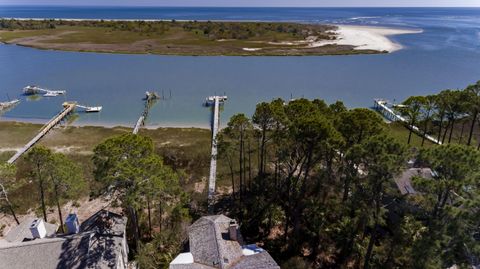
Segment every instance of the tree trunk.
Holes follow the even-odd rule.
[[[373,248],[376,238],[376,223],[374,226],[374,229],[370,237],[370,239],[368,245],[367,250],[364,261],[364,269],[368,269],[370,265],[370,260],[373,252]]]
[[[475,125],[478,112],[476,111],[475,110],[470,128],[468,140],[467,145],[471,145],[472,138],[473,136],[473,132]]]
[[[242,131],[240,135],[239,148],[239,187],[239,193],[240,201],[242,201],[243,191],[243,180],[242,175],[243,161],[242,163],[243,157],[243,133]]]
[[[139,238],[138,225],[136,211],[133,207],[129,206],[128,209],[132,226],[131,228],[133,235],[134,242],[134,246],[133,250],[136,252],[138,249]]]
[[[262,128],[262,135],[260,151],[260,160],[259,175],[260,175],[264,174],[265,160],[265,153],[266,129],[264,128]]]
[[[248,140],[248,166],[249,172],[248,176],[249,180],[249,184],[248,185],[251,190],[252,177],[251,162],[251,152],[252,154],[250,140]]]
[[[229,155],[227,153],[227,161],[229,165],[230,172],[232,185],[232,197],[234,201],[235,199],[235,182],[234,175],[233,164],[231,159]]]
[[[424,141],[425,143],[428,127],[428,122],[430,118],[429,119],[430,115],[430,112],[428,112],[426,117],[425,119],[424,130],[422,138],[421,147],[425,146],[424,145]]]
[[[43,188],[43,178],[42,180],[40,174],[39,177],[40,178],[38,182],[39,182],[40,192],[40,200],[42,200],[42,204],[43,220],[45,220],[45,222],[48,222],[47,217],[47,210],[45,204],[45,190]]]
[[[411,141],[411,137],[413,132],[413,129],[414,121],[412,120],[409,127],[409,133],[408,140],[407,144],[409,145]]]
[[[62,233],[65,233],[64,228],[64,226],[62,212],[59,200],[58,187],[55,183],[54,187],[55,197],[58,213],[59,214],[60,226]]]
[[[455,125],[455,121],[453,118],[452,122],[449,135],[448,143],[452,143],[451,142],[453,131]]]
[[[162,222],[163,216],[162,218],[163,212],[163,210],[161,201],[159,201],[159,233],[163,232],[162,231]]]
[[[447,126],[445,128],[442,140],[442,144],[445,142],[446,136],[450,126],[451,121],[450,120],[447,122]]]
[[[437,140],[438,141],[440,142],[441,138],[443,123],[444,117],[443,114],[440,118],[439,129]]]
[[[150,200],[147,196],[147,205],[148,217],[149,231],[149,235],[151,239],[152,237],[152,229],[151,212]]]
[[[460,134],[459,143],[461,144],[463,140],[464,128],[467,122],[465,120],[462,124],[461,132]]]
[[[20,223],[14,211],[13,206],[8,198],[8,194],[6,190],[3,185],[4,184],[0,184],[1,190],[2,188],[2,193],[4,194],[5,200],[9,209],[10,212],[17,224],[18,226]]]

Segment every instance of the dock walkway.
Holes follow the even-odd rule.
[[[6,162],[10,164],[14,163],[18,158],[32,147],[45,135],[63,119],[69,114],[73,111],[76,105],[75,103],[64,103],[64,109],[58,114],[54,117],[46,124],[41,128],[39,133],[22,148]]]
[[[443,143],[442,142],[431,136],[423,133],[417,126],[411,125],[409,124],[408,120],[403,117],[397,113],[387,106],[388,102],[386,100],[382,99],[374,99],[374,109],[381,113],[383,116],[389,120],[394,121],[399,121],[405,124],[407,128],[411,129],[416,133],[422,137],[425,136],[426,139],[436,144],[440,145]]]
[[[208,195],[208,199],[211,200],[215,193],[216,178],[217,156],[217,140],[216,138],[218,133],[219,123],[219,106],[220,100],[218,96],[215,96],[214,103],[214,108],[212,122],[212,133],[211,154],[210,171],[209,176]]]
[[[227,96],[212,96],[207,98],[207,106],[213,102],[213,106],[212,125],[211,124],[212,132],[211,155],[209,178],[208,185],[208,204],[209,210],[213,210],[214,199],[216,187],[217,158],[217,152],[218,154],[217,145],[217,137],[219,129],[219,122],[220,104],[227,100]]]
[[[143,125],[144,125],[149,113],[150,108],[155,104],[156,100],[160,98],[160,97],[157,93],[153,92],[148,92],[147,90],[146,94],[144,110],[143,110],[142,114],[137,121],[133,129],[132,133],[137,135],[140,129]]]

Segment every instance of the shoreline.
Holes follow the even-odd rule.
[[[167,123],[163,124],[147,125],[140,128],[144,129],[153,130],[165,128],[170,129],[194,129],[211,130],[208,126],[209,124],[174,124]],[[133,130],[133,125],[135,124],[129,125],[124,124],[108,123],[94,123],[89,122],[85,123],[68,123],[64,126],[73,127],[101,127],[109,129],[120,128],[128,128]],[[14,123],[29,124],[39,125],[43,125],[49,121],[49,119],[38,119],[30,118],[26,119],[18,118],[10,118],[0,117],[0,122]]]
[[[404,46],[390,38],[391,36],[422,33],[423,29],[409,29],[396,27],[344,24],[330,24],[299,22],[284,22],[297,24],[330,26],[332,28],[324,33],[334,37],[334,39],[323,39],[316,35],[311,35],[298,40],[282,41],[247,41],[252,45],[246,44],[232,50],[223,51],[223,45],[213,46],[217,50],[211,51],[212,44],[202,49],[194,47],[182,51],[174,45],[167,45],[168,50],[162,47],[152,49],[158,45],[154,39],[140,40],[133,42],[122,44],[92,43],[87,40],[76,44],[47,42],[51,39],[58,39],[69,32],[55,34],[50,36],[33,36],[0,41],[6,44],[13,44],[40,49],[64,51],[108,53],[131,54],[146,54],[184,56],[293,56],[353,55],[364,54],[376,54],[389,53],[401,50]],[[94,22],[108,21],[115,22],[174,22],[191,22],[192,20],[138,19],[96,19],[22,18],[2,18],[0,19],[26,21],[30,20],[39,21],[51,21]],[[269,21],[251,20],[247,21],[225,20],[193,20],[198,23],[214,22],[249,23],[260,22],[264,23]],[[141,43],[149,43],[148,51],[137,46]],[[217,42],[230,41],[227,43],[239,41],[218,39]],[[256,43],[262,43],[261,47]]]
[[[423,33],[423,29],[409,29],[392,27],[376,26],[352,25],[335,25],[339,29],[335,31],[339,39],[330,41],[321,41],[313,44],[313,46],[338,45],[349,45],[354,47],[354,50],[367,50],[386,51],[390,53],[403,49],[405,46],[395,41],[388,37],[409,34],[418,34]]]

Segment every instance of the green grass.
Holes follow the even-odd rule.
[[[184,178],[184,190],[191,191],[195,183],[200,181],[204,177],[208,176],[210,155],[211,131],[206,129],[192,128],[159,128],[157,129],[141,129],[140,134],[151,138],[154,142],[157,151],[163,158],[165,163],[171,166],[178,171],[183,171],[188,178]],[[94,147],[109,137],[131,132],[132,128],[120,127],[109,128],[88,126],[82,127],[69,126],[67,127],[57,127],[47,134],[39,143],[55,151],[63,153],[83,168],[84,176],[92,190],[96,190],[96,183],[93,178],[93,173],[94,166],[91,160]],[[38,124],[14,122],[0,122],[0,149],[13,149],[21,147],[34,137],[42,125]],[[17,161],[18,169],[18,179],[24,182],[21,188],[15,192],[11,193],[11,198],[18,208],[19,213],[23,213],[38,204],[35,186],[28,181],[28,176],[25,172],[25,164],[22,158]],[[5,161],[13,155],[15,151],[0,152],[0,161]]]
[[[132,53],[137,54],[148,53],[168,55],[193,55],[266,56],[289,55],[299,56],[306,55],[329,55],[375,53],[380,52],[367,50],[363,51],[353,49],[349,46],[338,46],[334,45],[315,48],[307,48],[304,44],[294,45],[273,45],[268,42],[284,42],[304,40],[306,36],[315,35],[321,38],[333,38],[325,31],[333,29],[329,26],[286,23],[227,22],[179,22],[175,23],[167,22],[154,22],[150,23],[132,22],[97,22],[89,21],[67,22],[54,21],[55,28],[47,30],[48,24],[40,21],[34,21],[29,23],[18,21],[6,30],[0,31],[0,41],[43,49],[51,49],[73,51],[117,53]],[[260,48],[260,51],[246,51],[242,48]],[[220,39],[228,39],[219,43]],[[36,27],[41,29],[28,30]],[[279,26],[282,30],[277,30]],[[204,32],[208,28],[208,33]]]
[[[390,134],[400,142],[405,143],[405,144],[408,142],[409,130],[402,124],[398,122],[393,122],[388,124],[388,129]],[[417,133],[412,133],[412,135],[410,145],[412,147],[420,148],[421,147],[422,137],[416,134]],[[424,147],[429,147],[435,144],[433,144],[433,143],[428,140],[425,140]]]

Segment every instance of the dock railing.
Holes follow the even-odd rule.
[[[424,133],[421,129],[414,125],[410,125],[410,124],[407,119],[402,116],[389,107],[388,106],[388,101],[387,101],[383,99],[374,99],[374,109],[380,113],[386,118],[391,121],[397,121],[401,122],[409,129],[410,129],[416,133],[420,136],[436,144],[440,145],[443,143],[430,135]]]
[[[67,102],[63,104],[64,108],[61,112],[56,115],[40,129],[39,133],[32,139],[23,147],[8,160],[7,163],[11,164],[15,162],[18,158],[32,147],[44,136],[54,127],[59,123],[69,114],[73,111],[76,105],[76,103],[72,102]]]

